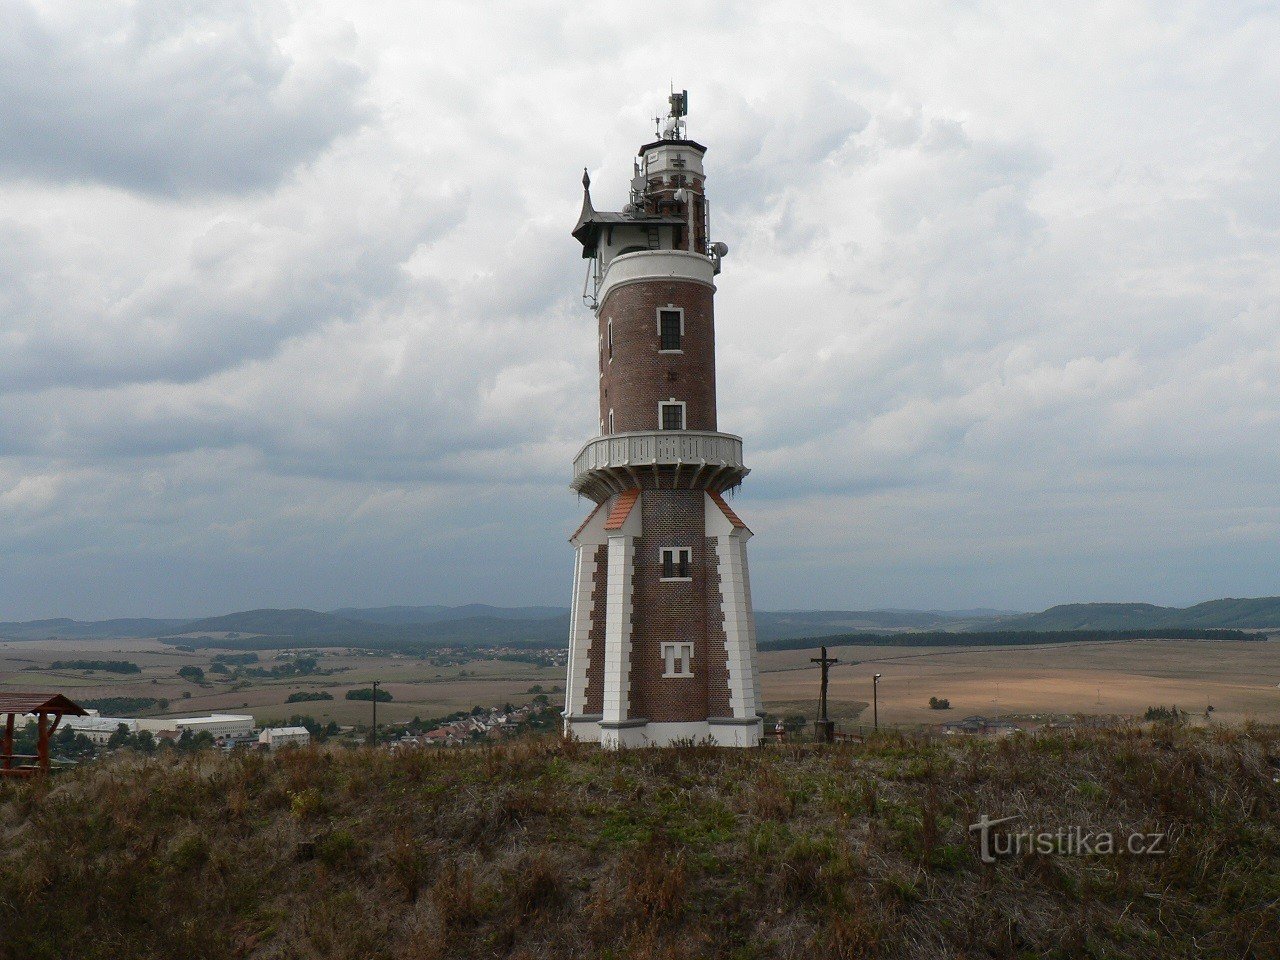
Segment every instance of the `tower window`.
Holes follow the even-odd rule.
[[[664,677],[693,677],[692,665],[693,653],[693,643],[663,643],[662,647],[664,664]]]
[[[659,311],[660,351],[681,351],[683,324],[683,311],[675,309],[664,309]]]
[[[662,580],[691,580],[691,548],[663,548],[660,553],[662,565]]]
[[[614,349],[613,328],[611,318],[607,322],[607,349],[608,357],[610,361],[613,359]]]
[[[611,408],[608,413],[608,430],[609,434],[613,434],[615,432],[614,421],[614,412]]]
[[[680,431],[685,429],[685,402],[672,400],[659,403],[660,429]]]

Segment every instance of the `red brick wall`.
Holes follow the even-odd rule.
[[[607,575],[607,545],[600,545],[595,552],[595,565],[590,605],[590,625],[588,639],[588,660],[582,714],[603,714],[603,678]]]
[[[727,638],[724,628],[724,616],[720,589],[721,582],[714,538],[704,538],[704,548],[707,558],[707,584],[705,593],[707,632],[707,675],[709,716],[730,718],[733,714],[730,696],[727,660]]]
[[[607,434],[609,409],[614,410],[614,432],[658,430],[658,402],[673,397],[686,403],[686,429],[716,431],[716,416],[713,290],[696,282],[665,279],[630,283],[612,289],[598,311],[603,376],[600,381],[600,417]],[[659,353],[658,309],[671,304],[684,310],[683,353]],[[613,357],[609,359],[608,321],[613,320]]]
[[[708,684],[716,682],[709,664],[706,615],[708,567],[715,569],[715,558],[706,556],[704,497],[702,490],[646,490],[642,496],[643,532],[636,540],[631,669],[631,717],[643,717],[655,722],[698,721],[708,717]],[[692,642],[694,646],[693,678],[664,678],[663,642]],[[660,548],[685,547],[692,549],[691,582],[661,582]]]

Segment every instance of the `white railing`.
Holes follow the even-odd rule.
[[[740,437],[723,433],[694,431],[655,431],[617,434],[595,438],[584,446],[574,460],[575,487],[583,475],[592,471],[665,465],[708,465],[741,469],[743,465],[743,445]]]

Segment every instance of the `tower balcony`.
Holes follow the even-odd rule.
[[[703,489],[713,492],[722,492],[737,486],[750,471],[743,464],[743,439],[734,435],[705,431],[652,431],[621,433],[598,437],[586,443],[574,459],[572,489],[598,503],[623,490],[633,488]]]

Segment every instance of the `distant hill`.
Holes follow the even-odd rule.
[[[763,640],[783,639],[859,631],[908,630],[953,630],[986,628],[1008,614],[991,611],[925,611],[903,610],[837,611],[768,611],[756,610],[757,636]]]
[[[1163,607],[1140,603],[1099,603],[1058,605],[1038,614],[1027,614],[1000,620],[999,628],[1012,630],[1153,629],[1168,627],[1227,629],[1255,629],[1280,627],[1280,597],[1246,599],[1221,599],[1204,602],[1187,608]]]
[[[507,608],[473,603],[459,606],[428,605],[424,606],[392,606],[372,608],[342,608],[332,611],[334,615],[348,619],[383,624],[423,624],[445,622],[476,618],[489,618],[501,620],[534,620],[568,616],[568,607],[536,606]]]
[[[62,618],[20,622],[0,622],[0,639],[31,640],[58,638],[67,639],[113,639],[144,636],[153,636],[180,626],[187,621],[179,619],[130,618],[99,621],[80,621]]]
[[[447,646],[514,645],[541,646],[563,642],[568,630],[568,613],[533,619],[497,616],[464,616],[432,622],[376,622],[303,609],[261,609],[189,622],[167,633],[170,639],[192,644],[205,636],[214,642],[202,644],[235,649],[257,649],[282,646],[282,640],[294,645],[317,646],[360,646],[385,649],[404,649]]]
[[[569,615],[567,608],[551,606],[500,607],[484,604],[341,608],[328,612],[305,609],[260,609],[198,619],[131,618],[94,621],[59,619],[0,623],[0,640],[107,639],[134,637],[188,638],[182,642],[217,639],[217,646],[258,649],[268,646],[365,646],[383,648],[495,645],[545,646],[566,643]],[[1021,631],[1122,631],[1170,629],[1280,629],[1280,597],[1212,600],[1186,608],[1164,607],[1143,603],[1097,603],[1060,605],[1036,614],[983,609],[973,610],[756,611],[758,637],[762,642],[863,633]],[[228,633],[240,635],[229,640],[221,636]]]

